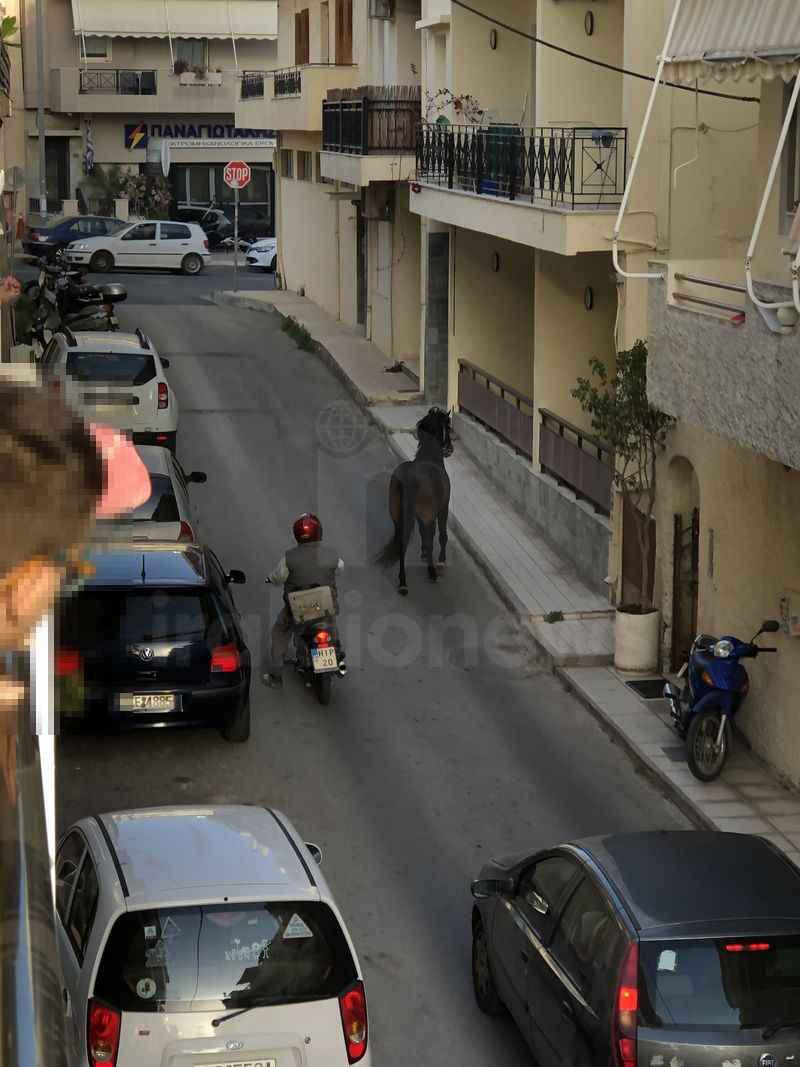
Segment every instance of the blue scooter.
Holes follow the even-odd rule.
[[[741,660],[756,657],[763,652],[776,652],[778,648],[755,645],[755,641],[761,634],[778,632],[780,625],[776,620],[766,620],[749,643],[732,636],[714,637],[707,634],[698,634],[692,643],[688,662],[679,670],[678,678],[686,678],[683,690],[670,683],[665,684],[663,695],[669,701],[673,723],[680,736],[686,740],[688,766],[694,776],[704,782],[712,781],[721,773],[729,753],[731,740],[731,723],[749,690],[749,679]]]

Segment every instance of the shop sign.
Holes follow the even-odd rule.
[[[172,148],[224,148],[242,145],[249,147],[275,147],[276,143],[274,132],[270,130],[239,128],[232,124],[166,122],[142,122],[124,125],[124,139],[125,147],[130,150],[147,148],[150,137],[168,139]]]

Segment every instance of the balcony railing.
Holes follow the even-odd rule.
[[[301,68],[297,67],[280,71],[276,71],[274,75],[274,97],[295,96],[300,95],[302,90],[302,77]]]
[[[157,95],[157,74],[155,70],[132,70],[124,69],[102,70],[80,70],[80,94],[132,95]]]
[[[514,200],[548,203],[552,206],[575,208],[609,207],[620,203],[624,192],[627,167],[627,128],[568,128],[564,127],[476,126],[422,123],[418,129],[417,150],[417,176],[420,181],[479,194]]]
[[[369,153],[414,153],[416,149],[417,128],[421,117],[421,104],[419,100],[377,100],[365,98],[323,102],[323,151],[365,155]]]
[[[479,367],[464,360],[459,360],[458,396],[459,408],[475,418],[513,447],[517,451],[530,459],[532,455],[533,433],[533,400]]]
[[[241,99],[264,98],[265,74],[261,72],[244,72],[242,77],[241,94]]]
[[[8,97],[11,97],[11,64],[10,53],[7,47],[4,43],[0,43],[0,91]]]
[[[596,509],[606,514],[610,514],[614,464],[613,451],[598,438],[587,433],[546,409],[540,409],[541,420],[539,442],[539,459],[542,471],[552,476],[561,484],[573,490],[577,495],[593,504]]]

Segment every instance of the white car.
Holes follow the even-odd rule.
[[[142,540],[192,542],[201,540],[197,511],[191,501],[188,486],[192,484],[205,484],[208,475],[201,471],[185,472],[177,458],[167,448],[149,445],[137,445],[136,449],[150,475],[151,493],[147,501],[119,518],[96,521],[94,538],[101,541],[135,541]]]
[[[170,362],[160,357],[150,339],[138,329],[135,333],[90,331],[74,333],[65,329],[54,335],[44,350],[40,364],[41,384],[62,392],[66,400],[89,422],[100,422],[131,434],[134,443],[160,445],[175,451],[179,412],[177,401],[164,373]]]
[[[284,814],[268,808],[207,805],[139,809],[84,818],[72,826],[59,843],[56,858],[57,931],[67,1023],[68,1060],[71,1067],[337,1067],[371,1064],[363,977],[352,942],[327,883],[318,870],[319,849],[305,843]]]
[[[261,238],[249,247],[246,254],[246,261],[249,266],[275,272],[277,267],[277,238]]]
[[[93,272],[102,273],[117,267],[135,268],[139,267],[180,269],[184,274],[195,275],[201,272],[210,257],[208,237],[198,224],[169,221],[142,221],[111,234],[77,241],[67,245],[66,256],[70,263],[88,265]]]

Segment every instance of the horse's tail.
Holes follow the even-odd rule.
[[[394,535],[376,557],[375,562],[381,567],[389,567],[400,561],[403,552],[404,506],[404,486],[402,480],[393,474],[390,487],[390,494],[396,491],[396,498],[399,505],[399,515],[393,516],[394,526]]]

